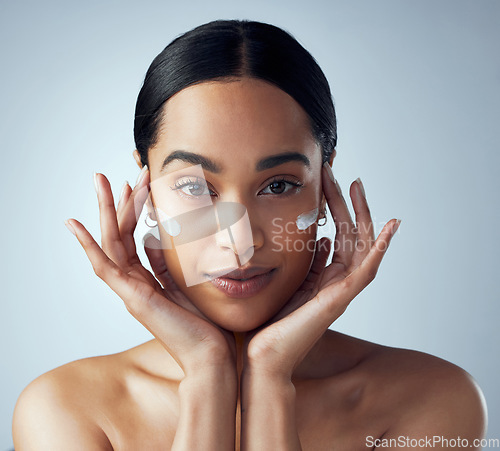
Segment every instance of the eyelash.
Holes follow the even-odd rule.
[[[182,191],[182,188],[186,186],[199,185],[199,186],[205,188],[209,188],[208,187],[205,182],[198,178],[196,178],[194,182],[189,178],[185,179],[180,179],[183,181],[176,181],[173,187],[171,186],[170,188],[175,191],[180,190],[179,194],[182,198],[183,197],[191,199],[199,197],[202,195],[198,196],[190,195]]]
[[[176,181],[173,187],[172,185],[170,188],[175,191],[180,190],[179,195],[186,198],[191,199],[202,197],[202,195],[197,196],[188,194],[183,192],[182,188],[187,186],[198,185],[204,188],[208,188],[207,184],[202,180],[197,177],[194,181],[189,178],[185,179],[181,179],[181,181]],[[304,184],[296,181],[290,180],[284,177],[276,176],[268,183],[265,189],[274,183],[278,183],[282,182],[292,186],[296,191],[300,191],[300,189]],[[283,193],[273,194],[269,195],[284,197],[290,195],[293,189],[289,189]]]
[[[274,183],[285,183],[294,187],[288,190],[283,193],[275,194],[271,194],[271,195],[284,197],[290,195],[290,191],[294,190],[298,192],[303,185],[304,184],[296,181],[290,180],[282,176],[276,176],[267,184],[266,188],[267,188]]]

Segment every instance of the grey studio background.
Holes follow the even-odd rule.
[[[392,216],[403,220],[374,282],[364,290],[332,328],[377,343],[423,351],[453,362],[472,374],[484,392],[489,410],[489,438],[500,438],[499,331],[500,298],[498,284],[499,169],[500,67],[497,48],[500,41],[500,1],[328,1],[246,2],[193,0],[189,2],[158,1],[0,2],[1,94],[0,130],[2,163],[1,200],[1,354],[0,451],[12,447],[11,420],[16,399],[27,384],[42,373],[76,359],[122,351],[152,337],[125,309],[122,302],[94,273],[80,245],[64,226],[65,218],[79,218],[100,241],[98,207],[92,179],[93,170],[107,175],[117,196],[125,179],[133,184],[139,172],[132,156],[134,104],[146,71],[153,58],[176,36],[202,23],[219,18],[245,18],[272,23],[290,31],[316,58],[330,81],[338,116],[339,145],[333,169],[346,195],[350,183],[359,176],[363,180],[377,232]]]

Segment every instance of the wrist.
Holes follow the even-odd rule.
[[[288,377],[284,377],[283,373],[257,370],[251,371],[247,370],[242,373],[241,393],[242,411],[242,433],[241,437],[242,449],[250,450],[273,449],[300,450],[301,446],[296,427],[296,390],[294,385]]]
[[[234,358],[228,349],[224,349],[214,352],[209,352],[205,350],[192,355],[188,358],[185,358],[182,366],[185,376],[191,378],[195,378],[201,375],[205,375],[208,377],[216,377],[219,375],[224,375],[228,376],[233,373],[236,374],[236,367]]]
[[[200,389],[205,390],[212,388],[223,387],[231,388],[237,386],[237,373],[235,368],[229,364],[225,365],[200,365],[184,370],[185,374],[184,378],[180,381],[179,390],[182,391],[193,390],[199,387]]]
[[[250,342],[246,350],[243,369],[244,373],[260,378],[268,378],[273,379],[277,382],[284,381],[290,381],[293,373],[294,366],[294,360],[288,356],[286,349],[276,349],[269,347],[259,346],[254,343]]]
[[[237,383],[236,372],[230,368],[210,366],[205,367],[200,366],[197,371],[187,374],[180,382],[178,391],[180,408],[179,420],[174,443],[171,449],[179,450],[193,449],[216,450],[227,450],[234,449],[235,437],[235,418],[237,406]]]
[[[211,405],[216,406],[224,410],[226,409],[235,410],[238,393],[238,386],[236,374],[224,371],[214,374],[210,371],[184,377],[180,383],[178,388],[179,400],[181,404],[191,410],[201,411],[203,409],[208,409],[208,411],[212,411]]]
[[[280,388],[289,393],[295,390],[295,387],[292,381],[291,374],[287,371],[277,370],[279,369],[264,367],[248,366],[243,369],[241,376],[241,384],[246,387],[264,385],[272,386],[278,389]]]

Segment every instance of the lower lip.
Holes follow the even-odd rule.
[[[255,295],[266,287],[270,282],[276,269],[274,269],[264,274],[255,276],[249,279],[244,281],[226,278],[216,278],[209,281],[227,296],[235,298],[247,298]]]

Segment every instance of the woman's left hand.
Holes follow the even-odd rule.
[[[352,300],[374,279],[387,248],[401,221],[393,219],[386,223],[375,241],[373,224],[362,186],[357,182],[352,183],[350,191],[356,217],[356,228],[338,184],[334,179],[331,169],[326,163],[322,169],[322,181],[324,193],[336,226],[334,252],[331,264],[325,267],[331,249],[331,240],[323,238],[316,242],[315,256],[308,275],[301,286],[278,314],[265,325],[246,337],[245,371],[262,372],[290,380],[295,369],[329,327],[346,309]]]

